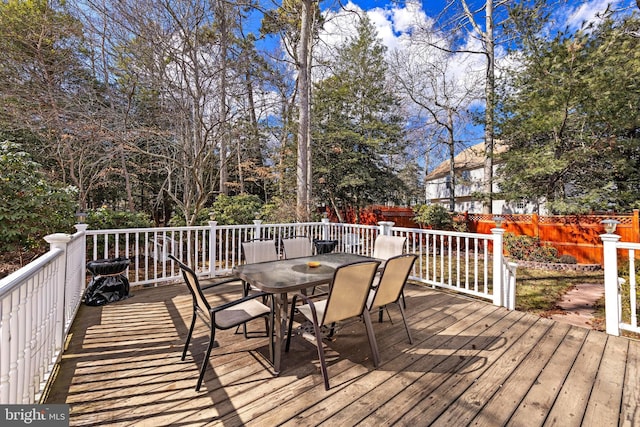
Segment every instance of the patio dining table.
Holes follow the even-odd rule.
[[[275,349],[271,359],[276,376],[280,371],[282,350],[287,323],[288,307],[288,293],[299,291],[329,283],[332,279],[336,268],[342,265],[359,261],[370,260],[374,258],[355,254],[341,253],[327,253],[313,256],[258,263],[247,264],[236,266],[233,270],[234,275],[249,284],[260,290],[274,295],[275,346],[268,346]],[[307,264],[314,261],[320,264],[313,268]]]

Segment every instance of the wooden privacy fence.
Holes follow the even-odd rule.
[[[535,214],[513,214],[499,215],[504,218],[503,228],[508,232],[518,235],[525,235],[539,238],[540,243],[551,245],[557,249],[559,255],[570,255],[576,258],[578,263],[595,264],[604,265],[603,246],[600,236],[605,233],[601,220],[612,219],[619,221],[616,232],[624,242],[640,242],[639,212],[635,209],[631,215],[612,214],[608,215],[582,215],[542,216]],[[477,214],[466,214],[469,230],[481,233],[489,233],[491,228],[495,227],[493,215]]]
[[[605,233],[601,220],[612,219],[619,221],[615,234],[621,235],[621,242],[640,243],[640,220],[639,210],[634,210],[632,214],[586,215],[567,215],[541,216],[537,214],[506,214],[500,215],[504,220],[503,227],[507,232],[517,235],[525,235],[539,238],[541,244],[547,244],[556,248],[559,255],[570,255],[576,258],[578,263],[595,264],[604,265],[603,246],[600,236]],[[409,207],[389,207],[375,206],[367,210],[376,221],[393,221],[398,225],[405,227],[420,227],[413,220],[413,210]],[[460,215],[466,222],[469,231],[479,233],[490,234],[495,225],[493,218],[496,214],[479,214],[465,213]]]

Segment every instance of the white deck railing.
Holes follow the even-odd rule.
[[[635,260],[636,262],[636,251],[640,251],[640,243],[619,242],[620,236],[615,234],[605,234],[600,236],[603,242],[604,258],[605,298],[606,332],[612,335],[620,335],[620,331],[624,330],[640,334],[640,327],[638,323],[638,299]]]
[[[181,280],[179,268],[167,255],[172,254],[191,265],[201,277],[229,276],[234,266],[242,263],[241,242],[253,239],[273,239],[278,242],[287,237],[304,235],[312,239],[337,241],[336,251],[371,255],[377,234],[391,234],[407,237],[405,251],[420,255],[410,278],[415,281],[487,299],[498,305],[514,309],[515,293],[515,266],[507,264],[502,256],[502,229],[493,229],[490,235],[392,227],[394,223],[382,222],[377,226],[331,223],[327,220],[313,223],[265,224],[258,220],[251,225],[221,226],[212,220],[207,226],[136,229],[90,230],[83,224],[77,224],[78,234],[48,236],[51,251],[28,266],[0,281],[0,333],[2,340],[0,351],[0,404],[37,402],[54,365],[61,355],[65,338],[80,302],[88,280],[85,269],[87,258],[92,260],[122,257],[131,259],[127,274],[131,286],[152,286]]]
[[[25,404],[37,402],[44,387],[61,355],[66,337],[80,303],[85,283],[85,254],[84,225],[78,225],[78,232],[73,235],[63,234],[56,234],[45,237],[51,247],[49,252],[23,268],[0,280],[0,404]]]

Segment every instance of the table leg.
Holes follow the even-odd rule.
[[[273,367],[276,375],[280,373],[281,362],[283,345],[285,341],[284,340],[287,328],[288,302],[286,293],[282,293],[274,295],[275,301],[274,313],[275,333],[275,337],[274,354],[272,354]]]

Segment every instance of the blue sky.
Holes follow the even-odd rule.
[[[640,11],[636,5],[636,0],[547,0],[548,4],[553,4],[556,11],[556,21],[560,24],[565,24],[574,29],[578,28],[583,21],[593,19],[597,12],[604,11],[609,3],[616,9],[622,9]],[[407,9],[407,3],[421,4],[421,9],[427,16],[432,18],[441,13],[446,5],[451,0],[411,0],[407,1],[389,0],[342,0],[343,4],[353,4],[358,6],[363,10],[372,13],[385,13],[389,20],[393,22],[393,15],[392,10]],[[487,0],[467,0],[471,7],[482,7]],[[336,6],[337,0],[324,0],[321,4],[325,7]]]
[[[388,46],[390,52],[395,49],[402,50],[406,49],[406,40],[417,26],[432,29],[433,22],[442,12],[445,7],[451,0],[331,0],[322,0],[320,6],[327,19],[320,37],[323,41],[316,46],[315,54],[320,57],[331,54],[331,49],[344,44],[349,36],[353,36],[357,19],[352,12],[366,12],[371,21],[378,31],[378,35],[384,45]],[[605,10],[610,3],[615,10],[624,9],[627,13],[640,11],[636,5],[636,0],[547,0],[547,4],[553,4],[553,24],[546,30],[550,33],[566,29],[574,31],[584,23],[594,20],[597,14]],[[482,127],[467,124],[461,128],[463,133],[456,137],[465,147],[482,141],[483,131]],[[468,32],[460,32],[460,43],[471,48],[477,47],[478,40],[470,37]],[[429,148],[424,146],[416,153],[419,165],[424,166],[423,155]],[[483,60],[480,55],[475,55],[472,64],[475,71],[482,72],[483,66],[474,62]],[[467,0],[471,8],[479,8],[485,4],[486,0]],[[465,74],[468,67],[453,67],[453,73]],[[479,25],[484,26],[484,13],[479,13],[476,18]],[[472,105],[468,108],[472,110],[482,109],[482,105]],[[460,0],[455,0],[456,5],[455,13],[459,13]],[[501,52],[496,52],[497,57],[504,54],[504,46],[500,46]],[[432,155],[430,162],[438,161],[437,155]],[[351,12],[340,10],[341,5]],[[417,135],[416,140],[422,139]],[[533,0],[525,0],[529,3]]]

